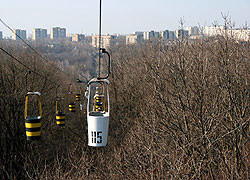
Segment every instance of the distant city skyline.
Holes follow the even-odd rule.
[[[183,0],[176,1],[162,0],[151,1],[147,0],[129,0],[123,1],[111,0],[107,1],[103,0],[103,34],[128,34],[137,31],[148,31],[153,30],[158,31],[167,29],[172,30],[178,29],[180,17],[184,17],[186,27],[187,26],[194,26],[199,24],[202,26],[209,26],[216,21],[220,24],[224,23],[220,13],[228,13],[234,23],[235,22],[237,27],[243,26],[246,22],[250,24],[250,15],[249,11],[250,7],[250,1],[248,0],[190,0],[191,1]],[[98,34],[99,0],[45,0],[41,1],[27,0],[7,0],[9,1],[0,0],[0,18],[14,29],[22,29],[27,30],[27,35],[32,33],[32,28],[38,28],[47,29],[49,35],[51,27],[63,27],[67,29],[67,34],[74,34],[78,33],[89,34]],[[0,31],[2,31],[4,37],[13,35],[13,34],[0,23]]]

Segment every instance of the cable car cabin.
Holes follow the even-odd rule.
[[[71,92],[70,92],[68,96],[68,100],[69,104],[68,107],[70,112],[75,112],[76,110],[76,104],[74,100],[73,99],[74,94]]]
[[[41,125],[42,112],[41,101],[41,94],[38,92],[28,92],[25,97],[25,122],[26,136],[27,140],[39,140],[40,138],[41,133],[40,129]],[[29,97],[31,96],[35,96],[37,97],[37,101],[39,108],[39,115],[28,115],[28,109]]]
[[[65,111],[62,110],[65,109],[63,106],[64,103],[61,101],[65,99],[63,98],[57,98],[56,103],[56,124],[59,126],[65,126]]]
[[[109,94],[108,87],[110,83],[107,79],[99,80],[96,78],[94,78],[88,82],[88,97],[87,112],[88,134],[88,145],[90,146],[99,147],[106,146],[107,144],[108,131],[109,121],[109,113],[110,109],[109,100]]]
[[[59,126],[65,126],[65,115],[62,111],[58,111],[56,114],[56,124]]]
[[[75,98],[77,99],[75,100],[79,102],[80,100],[81,102],[81,91],[80,93],[76,93]]]
[[[70,102],[69,105],[69,111],[71,112],[75,112],[76,106],[75,102]]]
[[[68,107],[70,112],[75,112],[76,109],[75,96],[72,90],[71,89],[72,84],[70,84],[68,88],[68,93],[69,91],[68,96],[68,103],[69,103]]]

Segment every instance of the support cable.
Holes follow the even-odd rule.
[[[99,14],[100,12],[99,17],[99,62],[98,73],[98,77],[100,77],[100,72],[101,74],[100,70],[101,72],[101,47],[102,49],[101,44],[101,33],[102,27],[101,29],[102,23],[102,0],[100,0],[100,10]]]
[[[58,84],[53,81],[49,79],[45,76],[42,75],[29,67],[23,63],[19,60],[4,49],[1,47],[0,46],[0,50],[1,50],[10,57],[16,61],[24,67],[28,69],[28,70],[41,77],[53,83]]]

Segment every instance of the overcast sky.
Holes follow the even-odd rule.
[[[250,0],[103,0],[103,34],[123,33],[121,34],[131,33],[135,31],[145,31],[154,30],[158,31],[168,29],[173,30],[178,28],[178,22],[182,16],[184,17],[186,26],[192,26],[200,24],[210,26],[215,20],[222,24],[221,12],[225,13],[229,12],[232,20],[235,21],[237,26],[241,26],[247,22],[250,24]],[[98,32],[99,0],[0,0],[0,18],[13,28],[15,29],[19,28],[27,30],[27,34],[31,33],[33,27],[39,27],[49,29],[48,33],[50,33],[50,28],[55,26],[64,27],[67,29],[67,34],[72,33],[94,34]],[[8,36],[12,34],[1,24],[0,27],[0,31],[3,31],[4,36]]]

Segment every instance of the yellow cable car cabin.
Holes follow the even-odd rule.
[[[61,106],[62,106],[62,104],[61,100],[62,102],[63,98],[57,98],[56,103],[56,124],[59,126],[63,126],[61,127],[65,126],[65,112],[62,111],[62,107],[61,107],[59,111],[59,101]]]
[[[71,112],[75,112],[76,110],[76,106],[75,102],[71,102],[70,104],[69,102],[69,111]]]
[[[41,104],[41,93],[39,92],[29,92],[26,94],[25,101],[25,124],[26,136],[27,140],[38,140],[42,137],[40,137],[41,133],[40,129],[41,127],[42,109]],[[31,96],[36,96],[37,98],[39,109],[39,114],[38,116],[32,115],[28,115],[28,107],[29,97]]]
[[[65,115],[62,111],[58,111],[56,114],[56,122],[58,126],[65,126]]]
[[[70,112],[75,112],[76,110],[76,106],[75,99],[72,97],[75,97],[73,92],[70,90],[72,85],[71,83],[69,86],[68,102],[69,103],[68,107]]]
[[[76,93],[75,97],[77,102],[81,101],[81,90],[80,93]]]

